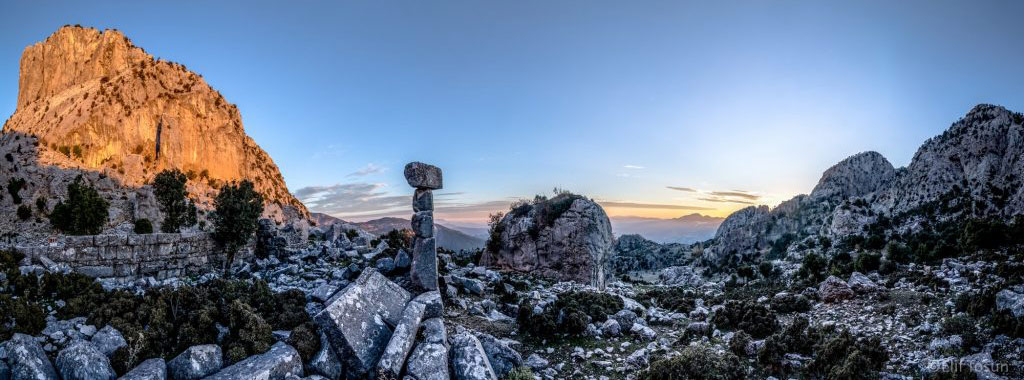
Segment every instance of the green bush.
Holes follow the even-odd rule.
[[[827,263],[826,260],[819,255],[814,253],[809,253],[803,258],[801,267],[798,272],[798,277],[806,279],[812,283],[818,283],[824,280],[826,276]]]
[[[809,365],[809,370],[817,376],[832,379],[847,379],[851,380],[860,379],[877,379],[889,357],[878,338],[867,338],[857,339],[847,331],[844,330],[825,339],[815,346],[815,356]]]
[[[18,207],[17,211],[17,215],[20,220],[25,220],[29,219],[32,215],[32,211],[30,206],[23,204]]]
[[[227,274],[233,261],[235,253],[246,244],[256,230],[257,222],[263,211],[263,196],[255,191],[252,182],[244,180],[239,183],[231,183],[222,187],[214,202],[215,210],[211,217],[214,227],[213,238],[218,245],[227,254],[227,261],[224,269]]]
[[[688,313],[694,309],[696,296],[694,292],[680,287],[661,287],[651,289],[638,296],[638,301],[648,307],[655,306],[668,310],[683,313]]]
[[[19,193],[25,187],[26,183],[25,179],[17,178],[10,178],[8,184],[7,189],[12,198],[12,202],[15,204],[22,204],[22,199]]]
[[[605,293],[581,291],[560,294],[555,302],[547,305],[541,314],[533,314],[533,304],[526,300],[520,305],[518,317],[520,329],[528,334],[539,337],[553,337],[559,334],[577,335],[586,331],[587,324],[591,322],[604,322],[608,316],[617,312],[622,309],[624,304],[620,296]]]
[[[47,212],[46,205],[46,198],[44,197],[37,197],[35,203],[37,210],[42,213],[46,213]]]
[[[298,351],[304,362],[308,363],[316,354],[321,348],[321,344],[319,334],[319,330],[316,324],[311,322],[307,321],[292,330],[287,343],[292,346]]]
[[[638,380],[740,380],[746,378],[745,369],[739,358],[731,353],[718,353],[710,348],[702,346],[686,346],[678,356],[654,361],[647,370],[641,372],[638,376]]]
[[[760,339],[766,337],[775,331],[779,327],[774,313],[765,306],[753,301],[727,300],[724,305],[724,308],[716,313],[711,321],[719,328],[724,329],[739,329],[744,331],[756,338]]]
[[[735,332],[732,338],[729,342],[729,349],[732,353],[741,358],[748,356],[746,349],[747,346],[751,343],[752,339],[750,335],[742,331],[737,331],[739,332]]]
[[[504,216],[503,212],[497,212],[497,213],[489,215],[489,236],[484,248],[487,252],[496,253],[500,252],[502,245],[501,235],[504,233],[505,224],[500,223]]]
[[[865,252],[858,255],[854,265],[855,270],[863,273],[867,273],[873,271],[878,270],[881,264],[881,255],[876,253],[871,253]]]
[[[530,368],[524,366],[520,366],[508,372],[503,379],[506,380],[534,380],[535,378]]]
[[[187,177],[179,169],[163,170],[156,175],[152,183],[157,201],[161,210],[165,216],[160,228],[162,232],[171,233],[178,232],[181,228],[194,225],[197,221],[197,210],[193,202],[187,198],[188,193],[186,189]]]
[[[231,332],[231,341],[228,345],[228,360],[233,363],[252,355],[260,354],[268,350],[273,341],[272,328],[256,311],[253,307],[236,299],[230,303],[228,325]],[[244,354],[239,357],[239,353]]]
[[[134,230],[133,228],[135,234],[149,234],[153,233],[153,228],[152,224],[149,219],[143,218],[134,220]]]
[[[80,176],[67,186],[68,200],[58,202],[51,214],[50,219],[53,227],[70,235],[94,235],[100,233],[107,220],[109,203],[101,197],[96,189],[89,185],[82,184],[82,177]]]
[[[14,333],[22,333],[30,335],[39,335],[45,327],[46,323],[46,313],[39,305],[29,302],[22,298],[13,298],[9,295],[4,294],[0,294],[0,308],[3,312],[0,315],[0,341],[5,341],[11,338]]]

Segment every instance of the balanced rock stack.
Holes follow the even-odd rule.
[[[438,279],[436,245],[433,226],[433,199],[432,190],[442,189],[442,174],[441,169],[435,166],[418,162],[411,162],[405,166],[404,174],[410,186],[415,188],[412,202],[414,214],[412,218],[411,226],[415,236],[411,277],[412,282],[419,291],[431,291],[438,290]]]

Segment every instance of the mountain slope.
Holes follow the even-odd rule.
[[[142,187],[163,169],[179,169],[190,176],[188,191],[199,207],[209,209],[218,188],[229,181],[249,179],[266,199],[268,215],[280,219],[291,213],[308,217],[308,210],[290,194],[278,169],[269,156],[244,132],[239,110],[205,82],[202,77],[179,64],[155,59],[118,31],[64,26],[45,40],[26,48],[21,58],[17,110],[3,126],[4,134],[17,133],[38,139],[37,165],[103,173],[128,187]]]
[[[706,216],[695,213],[671,219],[665,219],[634,217],[610,217],[614,233],[618,236],[633,234],[638,234],[649,240],[660,243],[692,243],[712,238],[724,218]]]
[[[406,219],[391,217],[387,217],[364,222],[352,223],[321,213],[312,213],[313,219],[316,220],[318,225],[326,225],[339,222],[352,224],[374,235],[383,235],[393,230],[410,229],[410,220]],[[454,251],[478,249],[484,247],[484,240],[447,227],[436,223],[433,228],[438,246]]]

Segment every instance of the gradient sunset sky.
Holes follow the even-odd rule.
[[[560,187],[598,199],[610,214],[668,218],[696,212],[720,217],[751,204],[776,204],[797,194],[809,192],[825,169],[849,155],[866,150],[878,150],[897,166],[905,166],[923,140],[938,134],[977,103],[993,103],[1024,112],[1024,2],[895,1],[731,1],[702,3],[641,1],[570,1],[148,2],[4,2],[0,14],[0,114],[12,115],[16,103],[19,60],[24,47],[41,41],[63,24],[118,29],[153,55],[185,64],[240,107],[246,131],[276,160],[291,190],[311,207],[346,219],[362,220],[384,215],[408,216],[410,190],[401,176],[404,163],[415,160],[436,164],[445,170],[445,189],[437,195],[439,220],[482,221],[489,212],[506,208],[510,201]]]

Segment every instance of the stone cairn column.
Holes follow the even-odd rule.
[[[435,166],[418,162],[411,162],[405,166],[404,173],[409,185],[416,189],[413,196],[412,203],[414,213],[411,220],[411,226],[415,236],[411,269],[411,280],[415,288],[422,292],[438,290],[438,264],[433,225],[433,201],[432,190],[442,189],[442,170]]]

